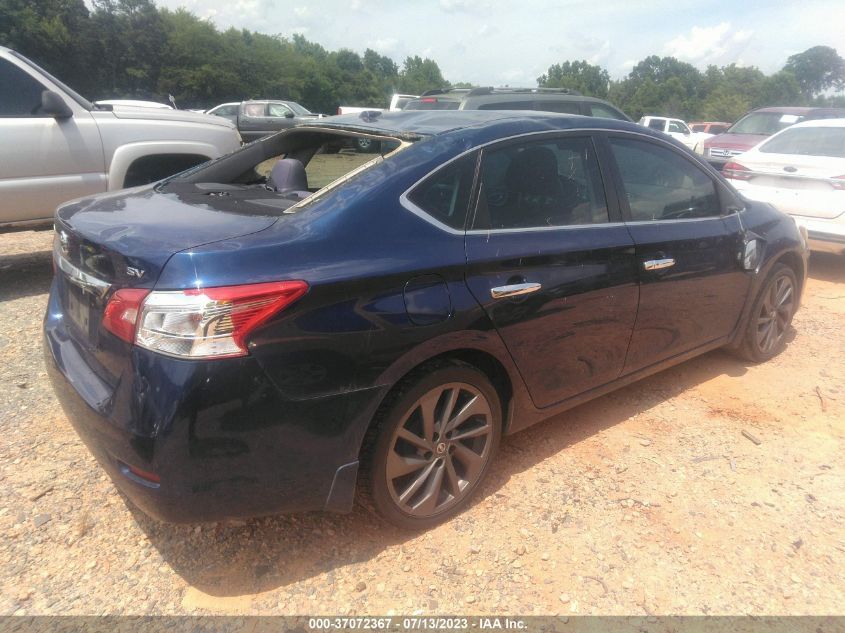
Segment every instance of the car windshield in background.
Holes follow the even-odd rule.
[[[459,109],[460,102],[456,100],[447,100],[431,97],[412,100],[405,106],[404,110],[455,110]]]
[[[793,128],[766,142],[760,147],[759,151],[765,153],[789,154],[845,158],[845,128],[813,127]]]
[[[803,116],[790,114],[786,114],[775,112],[754,112],[744,117],[729,129],[727,133],[738,134],[771,135],[787,127],[803,120]]]
[[[293,102],[286,102],[287,107],[288,107],[297,115],[308,115],[313,113],[297,103]]]

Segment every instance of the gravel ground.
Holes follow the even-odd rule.
[[[223,525],[171,526],[155,523],[127,504],[77,438],[54,399],[43,371],[39,342],[41,318],[51,275],[49,231],[0,235],[0,533],[0,614],[19,614],[438,614],[842,614],[845,603],[845,477],[842,466],[845,394],[845,259],[815,255],[803,310],[796,316],[794,338],[783,355],[765,365],[749,366],[722,352],[711,353],[590,403],[505,440],[491,475],[472,508],[451,522],[422,534],[408,534],[383,526],[360,509],[349,515],[303,514]]]

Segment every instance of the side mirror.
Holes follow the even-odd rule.
[[[57,119],[64,119],[72,117],[73,113],[70,108],[59,94],[53,91],[45,90],[42,94],[41,112],[48,115],[52,116]]]
[[[287,111],[286,113],[285,111],[285,118],[294,118],[295,114],[291,111]]]

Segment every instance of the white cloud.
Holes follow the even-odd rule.
[[[367,42],[366,47],[374,50],[380,54],[389,56],[396,51],[399,41],[395,38],[383,38]]]
[[[753,31],[747,30],[732,30],[731,22],[723,22],[711,27],[694,26],[687,34],[682,34],[667,42],[663,50],[668,54],[683,60],[701,64],[718,62],[736,58],[748,45],[753,35]]]
[[[305,6],[301,7],[293,7],[293,13],[299,18],[304,18],[308,16],[310,12],[309,7]]]
[[[453,12],[460,11],[471,12],[483,10],[489,8],[489,4],[488,0],[440,0],[439,4],[442,9],[447,12]]]

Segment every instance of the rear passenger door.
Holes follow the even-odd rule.
[[[546,407],[617,378],[621,373],[636,314],[638,292],[633,243],[616,207],[610,204],[591,135],[582,132],[528,137],[496,144],[482,149],[477,200],[470,228],[466,233],[467,285],[492,321],[516,363],[537,407]]]
[[[691,158],[669,144],[641,136],[614,133],[607,136],[610,155],[614,161],[621,208],[636,247],[636,265],[641,285],[639,307],[625,369],[625,374],[708,344],[724,340],[737,324],[751,278],[740,266],[738,257],[742,235],[737,213],[724,209],[715,179]]]

